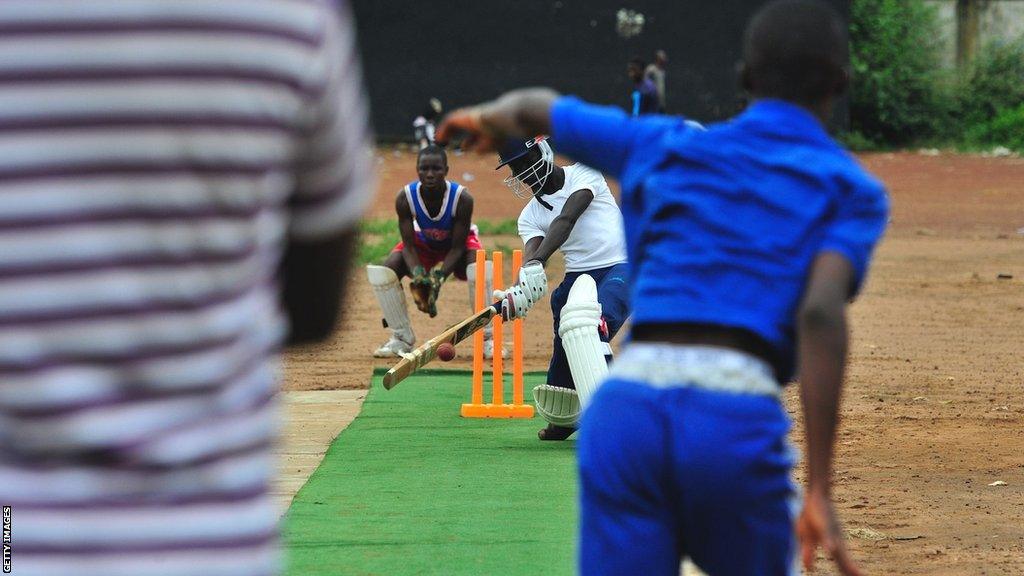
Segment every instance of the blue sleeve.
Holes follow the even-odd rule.
[[[553,145],[556,151],[619,179],[631,158],[642,147],[656,145],[660,135],[680,125],[684,121],[674,117],[651,116],[635,118],[628,117],[622,108],[589,104],[575,97],[560,97],[554,104],[551,111]]]
[[[854,270],[854,283],[851,296],[857,294],[862,286],[873,250],[883,233],[888,220],[889,207],[888,198],[882,185],[871,177],[854,184],[840,199],[834,213],[819,252],[835,252],[846,258],[851,264]]]
[[[636,117],[640,115],[641,103],[641,94],[639,90],[634,90],[631,95],[632,97],[632,116]]]

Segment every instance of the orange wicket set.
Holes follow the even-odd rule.
[[[524,402],[523,384],[523,319],[519,318],[512,321],[513,344],[511,353],[512,365],[512,404],[505,403],[504,384],[504,360],[501,353],[503,342],[503,321],[499,313],[492,321],[494,353],[492,361],[492,399],[490,403],[483,403],[484,339],[483,330],[478,330],[473,336],[473,364],[471,402],[462,404],[460,413],[463,418],[533,418],[535,407]],[[489,305],[490,294],[485,294],[487,251],[476,250],[475,309],[478,313]],[[494,286],[503,286],[503,253],[495,250],[492,255],[492,274]],[[512,280],[516,280],[522,263],[522,250],[514,250],[512,254]]]

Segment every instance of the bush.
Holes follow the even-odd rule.
[[[853,0],[851,7],[850,39],[852,72],[850,102],[851,131],[860,135],[867,142],[905,144],[917,139],[931,137],[948,117],[949,101],[943,94],[938,41],[941,37],[936,11],[921,0]]]
[[[967,131],[966,140],[974,146],[985,147],[1004,146],[1024,153],[1024,103],[1016,108],[1006,109],[1002,111],[989,121],[974,125]]]
[[[845,131],[838,134],[838,140],[848,149],[855,152],[868,151],[874,151],[880,148],[880,144],[869,139],[859,132],[855,131]]]
[[[1024,103],[1024,37],[1015,42],[990,44],[980,53],[963,78],[959,87],[957,97],[957,116],[964,125],[982,127],[987,125],[996,118],[1007,112],[1017,111]],[[1013,118],[1012,112],[1005,119]]]

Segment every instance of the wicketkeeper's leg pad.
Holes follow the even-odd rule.
[[[605,357],[611,353],[609,345],[601,341],[598,329],[601,323],[601,305],[598,300],[597,286],[592,277],[582,273],[575,281],[570,289],[565,306],[561,310],[558,331],[579,399],[580,411],[585,410],[590,400],[609,371]]]
[[[580,405],[578,396],[576,391],[572,389],[554,386],[545,384],[545,385],[536,386],[533,390],[534,399],[537,410],[546,421],[557,426],[576,427],[580,413]]]
[[[477,312],[475,307],[476,289],[476,269],[477,263],[473,262],[466,266],[466,275],[469,292],[469,300],[472,312]],[[485,305],[490,304],[489,300],[492,296],[493,290],[493,271],[492,262],[488,260],[485,263],[485,297]],[[484,329],[484,340],[491,340],[493,336],[493,328],[490,323]]]
[[[382,311],[386,325],[396,336],[410,344],[416,342],[408,313],[405,295],[400,282],[395,272],[386,266],[368,265],[366,269],[368,278]]]

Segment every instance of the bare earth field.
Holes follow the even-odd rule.
[[[893,208],[892,221],[863,294],[852,308],[853,340],[837,459],[835,495],[856,556],[869,574],[1024,575],[1024,307],[1024,159],[899,153],[863,155],[862,162],[889,186]],[[367,388],[373,366],[388,366],[369,355],[386,337],[377,305],[362,270],[353,270],[342,328],[330,343],[291,352],[286,359],[287,391]],[[501,183],[491,158],[452,156],[450,177],[467,185],[476,199],[476,219],[514,219],[523,205]],[[415,156],[411,152],[382,149],[377,153],[380,184],[370,218],[392,218],[395,193],[415,176]],[[439,317],[432,319],[413,311],[417,336],[423,341],[468,314],[468,297],[464,283],[449,282],[441,294]],[[526,369],[545,369],[550,348],[550,311],[541,308],[527,319]],[[463,346],[451,367],[469,366],[470,346]],[[516,237],[483,238],[485,245],[519,245]],[[791,388],[786,401],[796,420],[799,401]],[[558,279],[560,261],[548,277]],[[793,439],[800,444],[799,425]]]

